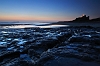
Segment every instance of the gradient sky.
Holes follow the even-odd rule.
[[[71,20],[72,20],[76,18],[77,17],[82,16],[80,15],[85,14],[89,16],[91,17],[89,18],[93,18],[100,17],[100,0],[0,0],[0,21],[60,21],[64,20],[62,21],[68,20],[66,21]]]

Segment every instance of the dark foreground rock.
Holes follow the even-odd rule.
[[[99,66],[100,64],[98,64],[94,62],[87,62],[79,60],[80,59],[72,58],[60,57],[57,58],[52,60],[51,60],[45,63],[44,66]]]
[[[0,66],[100,66],[100,32],[99,28],[87,27],[67,27],[63,28],[59,28],[45,29],[36,28],[18,29],[11,30],[9,29],[1,30],[0,35]]]

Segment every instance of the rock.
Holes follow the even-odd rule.
[[[93,38],[91,41],[92,44],[96,45],[100,45],[100,38]]]
[[[81,36],[73,36],[69,38],[68,41],[69,42],[73,43],[74,42],[78,42],[76,43],[81,42],[90,42],[90,38]]]
[[[20,56],[20,52],[18,51],[13,52],[15,51],[9,51],[11,52],[6,52],[0,55],[0,61],[2,61],[7,58],[17,57]]]
[[[80,58],[85,61],[86,61],[90,62],[88,61],[93,61],[94,59],[90,56],[92,55],[84,55]]]
[[[7,47],[7,42],[0,42],[0,47]]]
[[[32,59],[26,54],[20,54],[20,59],[26,61],[32,61]]]
[[[56,64],[56,65],[65,66],[63,65],[67,66],[67,64],[71,66],[72,63],[76,63],[77,59],[76,58],[86,61],[86,62],[91,61],[99,61],[100,47],[99,48],[100,42],[100,33],[95,28],[81,27],[69,27],[65,28],[49,28],[51,29],[36,28],[18,29],[14,29],[10,34],[8,33],[0,33],[0,41],[3,45],[5,44],[8,46],[6,47],[0,47],[0,64],[7,64],[11,62],[13,62],[13,63],[10,64],[13,66],[46,66],[50,65],[51,62],[51,66],[53,65],[55,66],[55,62],[59,64]],[[17,60],[11,61],[16,58],[20,58],[18,59],[20,60],[16,59]],[[77,62],[76,66],[78,66],[77,63],[80,66],[79,62]],[[71,63],[69,62],[67,62],[71,60],[72,58]],[[6,42],[7,43],[2,43],[2,42]],[[8,32],[6,31],[4,30],[4,32]],[[4,66],[6,65],[1,65]],[[7,28],[6,30],[8,30]],[[15,62],[13,61],[17,61]]]
[[[23,49],[24,47],[25,46],[20,46],[20,49]]]
[[[14,47],[9,47],[11,48],[7,48],[7,51],[13,51]]]
[[[50,60],[43,65],[44,66],[99,66],[100,64],[98,64],[94,62],[84,62],[78,59],[74,58],[61,57],[58,57],[58,58]]]
[[[27,61],[21,60],[20,60],[19,61],[12,64],[9,66],[35,66],[34,62]]]
[[[44,64],[45,63],[50,60],[54,57],[53,55],[47,52],[43,52],[45,53],[42,53],[39,60],[37,61],[36,66],[43,66]]]
[[[29,49],[28,51],[28,55],[31,57],[35,56],[35,57],[39,58],[40,56],[39,52],[38,54],[34,49]]]

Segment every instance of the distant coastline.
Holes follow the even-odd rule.
[[[59,21],[55,23],[51,23],[53,24],[57,25],[56,24],[60,25],[64,25],[77,26],[89,26],[96,27],[100,27],[100,18],[99,17],[97,18],[89,19],[89,15],[88,17],[85,15],[81,16],[83,17],[79,17],[74,20],[70,21]]]
[[[84,15],[82,16],[70,21],[65,21],[51,22],[52,23],[48,22],[50,23],[46,22],[44,23],[48,23],[46,24],[40,24],[44,22],[39,22],[41,23],[39,24],[35,24],[38,26],[42,26],[53,25],[65,25],[78,26],[88,26],[99,27],[100,25],[100,17],[91,19],[89,19],[89,16]],[[10,26],[14,25],[12,26],[17,25],[33,25],[31,24],[36,25],[33,23],[26,22],[24,23],[25,22],[16,21],[14,22],[0,22],[0,26]]]

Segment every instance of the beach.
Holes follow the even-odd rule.
[[[99,53],[100,47],[100,27],[98,26],[95,27],[88,24],[81,24],[83,26],[76,26],[80,24],[81,23],[73,23],[67,24],[69,23],[64,24],[56,23],[57,24],[54,23],[47,25],[41,25],[42,27],[44,26],[50,26],[48,27],[44,28],[38,27],[25,27],[21,28],[17,27],[18,28],[12,28],[17,25],[16,24],[11,28],[8,27],[4,29],[0,29],[0,65],[3,66],[39,66],[90,66],[88,65],[95,66],[100,66],[100,51]],[[61,25],[59,26],[53,27],[56,26],[54,25]],[[52,24],[54,26],[52,27],[50,27]],[[66,26],[61,26],[63,25],[68,25]],[[24,24],[20,24],[21,26]],[[25,23],[24,26],[26,25]],[[29,25],[31,24],[26,24]],[[100,24],[95,24],[98,25]],[[17,26],[19,26],[18,24]],[[39,24],[38,26],[40,26]]]

